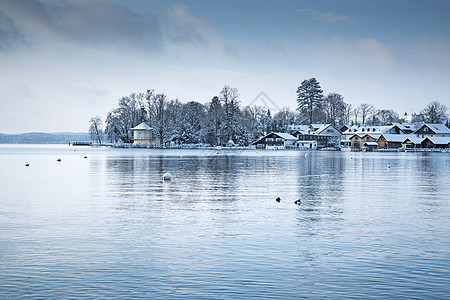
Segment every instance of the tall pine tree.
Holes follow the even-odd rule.
[[[311,78],[303,81],[297,90],[297,96],[298,110],[302,113],[306,114],[309,118],[310,124],[313,124],[313,112],[315,108],[319,107],[322,101],[323,97],[323,91],[320,86],[319,82],[315,78]]]

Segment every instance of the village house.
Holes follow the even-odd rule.
[[[140,146],[149,146],[158,147],[160,146],[160,142],[159,140],[154,138],[153,133],[153,129],[145,123],[143,122],[130,130],[134,131],[133,132],[133,145]]]
[[[296,147],[299,149],[306,150],[316,150],[317,148],[317,140],[298,140],[296,143]]]
[[[302,143],[296,145],[301,148],[306,147],[311,149],[316,148],[318,149],[335,147],[336,148],[340,147],[341,138],[342,134],[334,125],[328,124],[314,124],[310,125],[301,125],[297,127],[291,127],[290,134],[296,137],[298,141],[301,141]],[[297,128],[295,130],[292,128]]]
[[[327,143],[325,147],[339,147],[341,144],[342,133],[341,132],[338,128],[331,124],[325,124],[320,127],[315,133],[319,136],[327,137],[326,138],[326,143]]]
[[[354,134],[354,135],[350,137],[351,149],[356,150],[372,150],[377,149],[378,145],[377,141],[381,135],[379,134],[369,134],[365,133],[367,134]]]
[[[427,137],[450,137],[450,129],[446,126],[443,124],[429,124],[425,123],[417,129],[414,133],[418,137],[424,138]]]
[[[378,148],[383,149],[397,149],[402,148],[402,145],[405,140],[409,137],[415,137],[414,135],[396,134],[383,134],[377,139]]]
[[[427,137],[422,140],[421,145],[422,148],[450,148],[450,137]]]
[[[295,132],[297,133],[294,133],[298,141],[314,145],[314,147],[318,149],[328,147],[328,141],[329,137],[328,136],[313,134],[307,134],[299,132]],[[309,147],[312,148],[313,146]]]
[[[296,144],[297,138],[287,133],[272,132],[264,136],[252,143],[252,146],[254,146],[258,149],[285,149],[296,148]]]

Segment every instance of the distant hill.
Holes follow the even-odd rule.
[[[0,143],[3,144],[11,143],[24,144],[60,144],[76,142],[87,142],[91,140],[89,133],[72,133],[68,132],[54,133],[30,132],[31,133],[13,134],[4,134],[0,133]]]

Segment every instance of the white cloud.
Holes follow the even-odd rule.
[[[349,20],[349,17],[344,15],[331,12],[325,12],[313,9],[307,8],[303,9],[297,9],[297,13],[298,12],[304,15],[307,15],[318,21],[333,22],[340,22]]]

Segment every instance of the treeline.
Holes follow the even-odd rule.
[[[133,93],[119,99],[118,107],[109,112],[105,121],[106,126],[103,133],[109,141],[116,142],[120,140],[125,143],[132,143],[132,132],[129,130],[144,121],[154,129],[154,134],[161,144],[172,142],[178,144],[187,144],[206,143],[212,145],[247,145],[260,136],[265,132],[276,131],[281,131],[291,124],[298,122],[298,114],[288,108],[283,109],[272,116],[271,110],[261,106],[249,106],[241,107],[238,90],[234,87],[224,86],[218,95],[213,97],[210,101],[204,104],[194,101],[183,103],[176,99],[169,99],[165,93],[157,93],[153,90],[148,90],[144,93]],[[97,117],[91,119],[90,133],[96,141],[101,133],[101,120]]]
[[[360,124],[381,125],[399,121],[399,115],[391,109],[378,109],[371,105],[364,103],[355,108],[345,102],[342,95],[333,92],[323,97],[321,87],[314,77],[303,81],[297,91],[297,110],[285,107],[273,114],[267,107],[255,105],[241,107],[239,93],[236,88],[225,85],[217,96],[213,96],[209,102],[203,104],[196,101],[183,103],[176,99],[169,99],[166,94],[148,90],[144,93],[133,93],[118,100],[118,107],[109,112],[106,118],[104,131],[101,117],[95,117],[90,120],[89,131],[93,140],[102,144],[102,136],[111,142],[117,142],[132,143],[132,128],[144,121],[154,129],[154,134],[163,146],[167,143],[184,144],[206,143],[214,146],[237,145],[248,145],[264,134],[272,131],[283,132],[287,131],[287,125],[296,124],[326,123],[333,124]],[[445,109],[444,114],[447,109],[443,105],[436,103]]]

